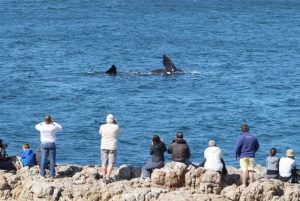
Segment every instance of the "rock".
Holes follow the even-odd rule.
[[[9,188],[9,187],[6,177],[5,177],[2,175],[0,175],[0,191],[8,190]]]
[[[35,167],[28,169],[21,170],[16,173],[8,173],[0,170],[0,200],[17,201],[40,201],[44,200],[75,201],[98,201],[102,200],[107,201],[132,201],[136,200],[151,201],[159,200],[163,201],[167,200],[178,201],[185,200],[224,201],[228,200],[235,201],[283,201],[287,200],[298,201],[300,197],[300,184],[294,184],[284,183],[278,180],[270,180],[262,177],[264,168],[257,166],[255,175],[258,179],[247,187],[243,187],[239,186],[240,183],[239,170],[232,167],[228,166],[229,174],[225,176],[221,176],[218,172],[208,171],[201,167],[195,168],[191,166],[187,167],[183,164],[177,163],[168,163],[164,168],[154,170],[151,176],[151,182],[143,181],[136,178],[140,173],[140,168],[126,165],[114,169],[113,174],[120,179],[111,183],[104,183],[100,178],[101,167],[97,167],[87,166],[83,167],[67,165],[61,165],[57,167],[57,172],[58,176],[56,179],[44,178],[40,178],[38,173]]]
[[[131,180],[129,179],[137,178],[141,176],[141,168],[133,166],[125,165],[121,165],[118,170],[117,175],[118,179],[122,179]]]

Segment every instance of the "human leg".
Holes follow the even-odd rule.
[[[248,171],[249,179],[250,181],[248,182],[253,183],[254,181],[254,167],[255,159],[253,158],[248,158]]]
[[[240,161],[240,165],[242,172],[242,182],[244,186],[246,186],[248,178],[248,159],[246,156],[245,158],[241,158]]]
[[[116,150],[109,150],[108,157],[108,162],[107,173],[107,177],[109,178],[111,174],[113,167],[114,164],[116,159],[116,154],[117,154]]]
[[[41,144],[41,153],[40,168],[40,175],[43,177],[45,177],[45,170],[47,161],[48,149],[45,149],[47,148],[43,145],[45,144]]]
[[[142,169],[143,177],[145,178],[150,177],[153,169],[160,168],[164,166],[164,162],[157,162],[147,161],[143,167]]]
[[[106,179],[107,170],[108,156],[108,150],[102,149],[101,150],[101,157],[102,167],[102,171],[103,179]]]
[[[55,177],[55,171],[56,155],[56,147],[55,143],[49,143],[49,148],[48,146],[49,153],[50,169],[49,167],[50,171],[50,175],[51,177]]]

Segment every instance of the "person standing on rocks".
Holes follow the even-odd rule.
[[[179,162],[184,163],[187,165],[191,165],[192,163],[188,160],[190,157],[190,151],[189,147],[187,143],[183,138],[183,133],[181,132],[177,132],[176,135],[176,137],[170,145],[168,149],[168,153],[171,154],[172,154],[172,161],[175,162]]]
[[[55,176],[56,153],[56,133],[62,130],[62,126],[59,124],[53,121],[50,115],[46,115],[43,122],[40,123],[35,126],[36,130],[40,131],[41,149],[40,170],[40,175],[41,177],[45,177],[46,172],[45,171],[47,160],[47,155],[50,162],[50,177],[54,178]]]
[[[142,178],[147,179],[149,179],[151,174],[152,170],[158,168],[162,168],[164,165],[165,158],[164,157],[164,152],[168,151],[165,145],[157,134],[152,137],[152,145],[150,149],[150,155],[152,155],[152,159],[151,161],[147,161],[143,167],[142,168]]]
[[[99,132],[101,139],[101,154],[103,181],[110,180],[111,180],[110,176],[116,159],[117,149],[117,138],[122,132],[117,123],[117,121],[112,114],[108,114],[106,118],[107,123],[100,126]]]
[[[259,148],[259,144],[257,139],[256,136],[249,132],[250,130],[249,125],[244,123],[241,127],[242,132],[240,136],[238,138],[236,143],[235,152],[235,156],[236,160],[239,156],[240,160],[240,164],[242,171],[242,180],[243,186],[246,186],[249,177],[250,183],[254,182],[254,172],[255,154]]]

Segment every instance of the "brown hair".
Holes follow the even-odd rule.
[[[152,140],[153,144],[159,144],[161,141],[159,136],[157,135],[153,135]]]
[[[25,149],[29,149],[30,148],[29,144],[24,144],[23,147]]]

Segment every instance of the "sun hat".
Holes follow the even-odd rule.
[[[113,123],[114,121],[114,116],[112,114],[108,114],[106,118],[106,122],[109,123]]]
[[[211,146],[216,146],[216,142],[214,140],[210,140],[208,144],[211,148]]]
[[[286,152],[286,156],[289,157],[294,157],[295,154],[294,153],[293,149],[287,149]]]

